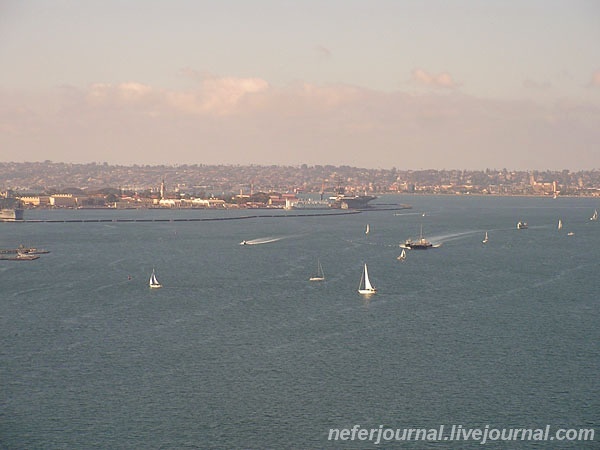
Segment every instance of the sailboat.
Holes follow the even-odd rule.
[[[149,280],[149,287],[152,288],[160,288],[163,286],[158,281],[155,274],[155,270],[153,269],[152,273]]]
[[[486,244],[489,240],[488,238],[488,234],[486,230],[485,235],[485,236],[483,240],[482,239],[482,243]]]
[[[367,266],[366,263],[365,263],[358,290],[358,293],[366,295],[373,294],[374,294],[378,291],[371,284],[369,279]]]
[[[317,268],[317,274],[309,279],[309,281],[324,281],[325,279],[323,269],[319,259],[318,261]]]
[[[590,220],[595,221],[599,220],[598,219],[598,213],[597,209],[595,209],[593,214],[590,218]]]
[[[563,225],[562,226],[562,221],[560,218],[558,221],[557,229],[560,230],[561,230]]]
[[[369,224],[366,225],[365,234],[368,235],[370,231],[370,227]]]
[[[396,258],[399,260],[405,260],[407,256],[406,253],[406,251],[403,247],[401,254]]]

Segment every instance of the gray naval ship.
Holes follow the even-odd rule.
[[[376,196],[366,195],[346,195],[343,187],[338,187],[335,197],[329,197],[332,202],[331,207],[335,208],[350,209],[364,209],[369,207],[368,203],[373,200],[377,198]]]
[[[23,220],[24,216],[24,212],[22,207],[18,199],[10,198],[0,198],[0,221],[18,221]]]

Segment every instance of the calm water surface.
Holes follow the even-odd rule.
[[[162,448],[373,448],[361,442],[327,442],[329,428],[434,427],[461,424],[465,427],[596,428],[596,443],[563,443],[555,448],[597,448],[600,432],[600,315],[599,311],[600,223],[588,220],[599,201],[568,198],[386,197],[380,202],[413,204],[413,210],[372,212],[332,217],[277,217],[205,222],[0,223],[0,248],[12,248],[21,243],[49,249],[51,253],[31,262],[0,261],[0,379],[1,386],[0,447],[9,449]],[[245,213],[223,211],[27,211],[27,219],[234,217]],[[434,250],[409,252],[406,262],[397,261],[400,241],[418,237],[421,223],[426,237],[443,247]],[[367,300],[356,293],[364,261],[379,293]],[[320,258],[327,280],[322,283],[308,283]],[[164,288],[150,291],[146,282],[154,267]],[[411,442],[403,448],[442,448],[437,443]],[[519,442],[518,448],[548,448],[550,443]],[[516,231],[517,220],[528,221],[529,230]],[[460,442],[455,448],[478,447],[476,442]],[[240,247],[242,239],[260,244]],[[480,243],[488,230],[489,244]],[[557,231],[558,218],[565,226]]]

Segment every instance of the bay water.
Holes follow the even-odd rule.
[[[461,425],[466,428],[593,428],[600,433],[600,222],[589,221],[598,199],[461,196],[384,196],[374,201],[388,207],[358,214],[298,217],[282,210],[252,210],[257,217],[238,219],[249,211],[201,210],[26,210],[26,220],[112,219],[108,222],[33,222],[0,224],[0,248],[14,248],[21,243],[51,250],[36,261],[0,261],[0,447],[9,449],[158,448],[374,448],[374,441],[328,440],[332,428],[435,428]],[[425,251],[409,251],[406,261],[397,261],[401,241],[418,238],[422,226],[426,238],[442,247]],[[368,264],[371,281],[379,293],[367,298],[356,293],[364,263]],[[385,448],[440,448],[438,442],[381,442]],[[559,442],[555,448],[594,448],[600,436],[593,442]],[[309,282],[319,259],[327,279],[323,282]],[[517,448],[553,448],[551,442],[522,441]],[[148,289],[148,279],[154,268],[163,289]],[[412,210],[386,209],[397,203],[412,204]],[[516,230],[518,220],[529,222],[528,230]],[[472,441],[456,443],[461,448],[480,445]],[[186,221],[211,218],[232,220]],[[487,230],[490,242],[481,242]],[[151,222],[117,220],[167,220]]]

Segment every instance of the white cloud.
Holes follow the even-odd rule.
[[[168,114],[175,112],[190,114],[202,114],[219,116],[238,113],[243,109],[242,105],[245,96],[255,94],[269,89],[268,82],[258,78],[241,78],[227,77],[221,78],[204,76],[197,88],[185,91],[176,91],[153,87],[139,83],[131,82],[114,85],[102,83],[91,84],[84,94],[89,106],[96,107],[140,110],[153,116]]]
[[[422,86],[437,88],[451,89],[455,89],[459,87],[459,85],[447,72],[443,72],[439,74],[431,74],[426,71],[422,69],[414,69],[411,75],[412,82]]]
[[[261,78],[218,77],[202,75],[193,88],[183,90],[165,89],[134,82],[117,84],[97,83],[84,89],[60,88],[56,97],[43,98],[0,91],[0,146],[3,160],[104,161],[127,164],[188,163],[345,164],[366,167],[445,168],[474,168],[493,167],[532,168],[532,160],[540,168],[583,168],[600,167],[600,157],[595,150],[600,144],[600,109],[591,102],[572,100],[554,104],[507,100],[479,99],[451,90],[445,96],[434,92],[416,94],[377,91],[342,84],[320,85],[300,82],[276,89]]]

